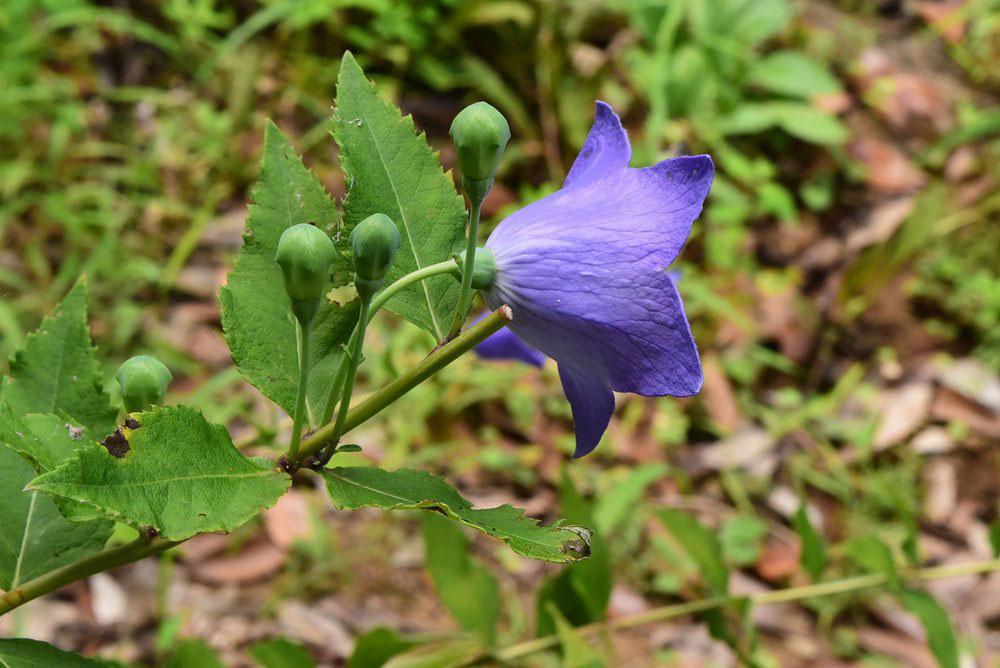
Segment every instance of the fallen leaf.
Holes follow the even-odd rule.
[[[866,182],[874,190],[885,193],[896,193],[914,190],[923,184],[926,179],[922,171],[916,168],[899,148],[883,140],[870,135],[862,135],[848,145],[847,151],[866,168]]]
[[[192,574],[196,579],[213,584],[241,584],[262,580],[273,575],[279,571],[287,559],[287,551],[278,547],[264,538],[255,538],[234,555],[224,555],[189,564]]]
[[[309,510],[308,499],[304,493],[296,489],[292,489],[280,498],[272,508],[264,510],[262,514],[265,530],[272,543],[278,547],[284,549],[290,548],[296,541],[309,539],[312,534],[309,522]]]
[[[873,443],[875,450],[883,450],[904,441],[918,429],[928,418],[933,397],[933,390],[929,382],[913,382],[883,393],[880,398],[881,412]]]

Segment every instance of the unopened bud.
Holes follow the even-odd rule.
[[[309,321],[317,310],[328,279],[329,268],[337,254],[334,244],[328,236],[314,225],[303,223],[287,228],[280,237],[275,258],[282,270],[285,288],[292,302],[293,312],[300,321]]]
[[[391,268],[400,244],[400,234],[397,226],[387,215],[376,213],[358,223],[351,233],[350,240],[353,250],[354,270],[356,277],[356,287],[363,296],[370,296],[381,287],[384,278]]]
[[[501,113],[486,102],[477,102],[463,109],[454,119],[450,129],[450,133],[456,146],[458,163],[461,170],[465,187],[471,198],[481,201],[489,190],[507,143],[511,137],[509,125]]]
[[[116,378],[121,387],[125,410],[129,413],[145,410],[151,406],[162,404],[169,385],[172,380],[172,374],[164,364],[154,357],[147,355],[137,355],[127,360],[119,367]]]

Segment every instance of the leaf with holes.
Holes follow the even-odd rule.
[[[449,175],[443,172],[437,156],[429,147],[424,136],[416,134],[412,118],[403,116],[394,105],[383,99],[349,52],[343,56],[337,86],[334,136],[340,148],[340,160],[350,186],[344,205],[344,220],[350,227],[375,212],[388,215],[400,228],[401,245],[393,267],[387,277],[387,284],[419,268],[447,260],[464,247],[466,211]],[[387,308],[431,332],[440,342],[447,332],[457,304],[459,285],[451,276],[438,276],[409,287],[388,302]]]
[[[272,506],[290,485],[290,478],[267,463],[245,457],[236,449],[224,427],[208,423],[199,411],[179,405],[131,415],[125,426],[101,444],[85,444],[64,465],[31,481],[30,489],[88,504],[107,516],[138,528],[151,527],[167,540],[183,540],[201,532],[231,531],[249,520],[261,510]]]
[[[82,278],[69,292],[51,316],[45,318],[37,331],[29,335],[25,347],[11,358],[10,376],[0,381],[0,395],[17,414],[51,413],[66,417],[77,426],[84,428],[89,437],[99,439],[112,431],[117,414],[102,387],[102,377],[87,325],[87,283]]]
[[[113,523],[105,520],[86,522],[69,522],[60,513],[52,499],[38,491],[24,491],[25,487],[36,475],[32,467],[18,455],[6,448],[0,448],[0,589],[9,591],[31,579],[102,550],[113,530]]]
[[[297,329],[279,267],[275,261],[278,239],[287,228],[300,223],[314,223],[334,237],[339,253],[331,268],[331,278],[324,291],[327,295],[313,322],[310,384],[308,390],[309,423],[314,424],[325,406],[332,379],[342,354],[342,344],[348,339],[357,321],[358,301],[350,293],[346,299],[341,288],[348,283],[351,275],[350,262],[344,254],[350,227],[339,226],[336,206],[318,180],[305,166],[275,125],[268,121],[261,171],[247,218],[243,247],[219,296],[223,330],[237,368],[246,379],[290,414],[294,412],[298,374]]]
[[[543,527],[537,520],[524,516],[524,511],[507,505],[489,509],[476,509],[443,479],[420,470],[402,469],[391,472],[376,468],[360,467],[338,467],[322,470],[326,486],[335,507],[344,510],[354,510],[365,507],[374,507],[390,510],[432,510],[506,542],[515,552],[531,558],[560,563],[578,561],[590,555],[590,529],[558,523]]]

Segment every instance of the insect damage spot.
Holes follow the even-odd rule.
[[[129,429],[137,429],[142,425],[138,421],[131,417],[127,417],[124,422],[124,426]]]
[[[84,429],[83,427],[77,427],[69,423],[65,423],[64,427],[67,431],[71,439],[76,440],[80,440],[82,436]]]
[[[116,429],[114,433],[105,438],[101,443],[109,452],[112,456],[118,459],[123,459],[130,450],[130,446],[128,441],[122,433],[120,429]]]
[[[580,560],[585,559],[591,556],[591,538],[593,532],[585,527],[577,526],[566,526],[562,528],[572,531],[580,538],[573,540],[569,540],[561,545],[560,550],[574,560]]]

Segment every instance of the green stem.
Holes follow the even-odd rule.
[[[412,272],[398,279],[377,294],[372,300],[368,313],[369,324],[376,313],[394,296],[407,287],[422,280],[438,275],[450,273],[457,274],[461,268],[458,262],[453,259],[427,266]],[[343,384],[347,374],[349,359],[345,356],[339,365],[332,384],[323,417],[320,426],[330,423],[342,391]],[[356,327],[347,345],[348,350],[353,350],[359,332]]]
[[[462,273],[462,278],[457,310],[448,338],[453,339],[458,335],[464,323],[471,305],[472,293],[472,283],[475,255],[478,238],[478,229],[482,199],[478,198],[470,198],[471,204],[470,219],[467,236],[467,245]]]
[[[820,596],[851,592],[887,584],[888,576],[881,574],[868,574],[828,582],[757,593],[744,597],[718,596],[665,606],[608,622],[598,622],[578,627],[574,630],[581,635],[592,635],[604,632],[612,632],[721,607],[731,600],[744,598],[754,605],[764,605],[791,602]],[[1000,570],[1000,559],[990,560],[919,569],[906,569],[901,574],[902,578],[914,581],[924,581],[957,577],[985,573]],[[485,659],[493,659],[503,663],[558,646],[561,640],[557,635],[551,635],[520,643],[498,651],[489,656],[477,657],[477,661]]]
[[[513,314],[508,306],[501,307],[456,338],[437,348],[421,361],[355,407],[347,411],[341,411],[346,416],[340,434],[346,433],[374,416],[386,407],[509,323],[513,318]],[[331,441],[335,426],[328,423],[303,440],[300,455],[300,460],[317,452]]]
[[[0,616],[32,600],[80,579],[130,563],[165,551],[179,544],[179,541],[169,541],[157,538],[151,539],[143,537],[130,543],[104,551],[52,571],[27,582],[0,596]]]
[[[308,387],[308,380],[310,369],[310,349],[311,329],[309,321],[297,320],[299,333],[299,346],[298,350],[299,364],[299,371],[296,401],[291,438],[286,457],[293,461],[297,459],[302,429],[302,425],[306,410],[306,403]]]
[[[326,451],[321,459],[324,464],[329,458],[343,433],[358,368],[361,360],[366,327],[368,323],[371,299],[362,298],[359,312],[358,323],[351,341],[351,346],[348,353],[346,374],[343,381],[343,389],[336,421]]]
[[[401,277],[374,296],[372,300],[369,319],[390,299],[402,290],[419,281],[435,276],[448,273],[456,274],[461,268],[458,262],[454,259],[449,260],[426,266]]]

